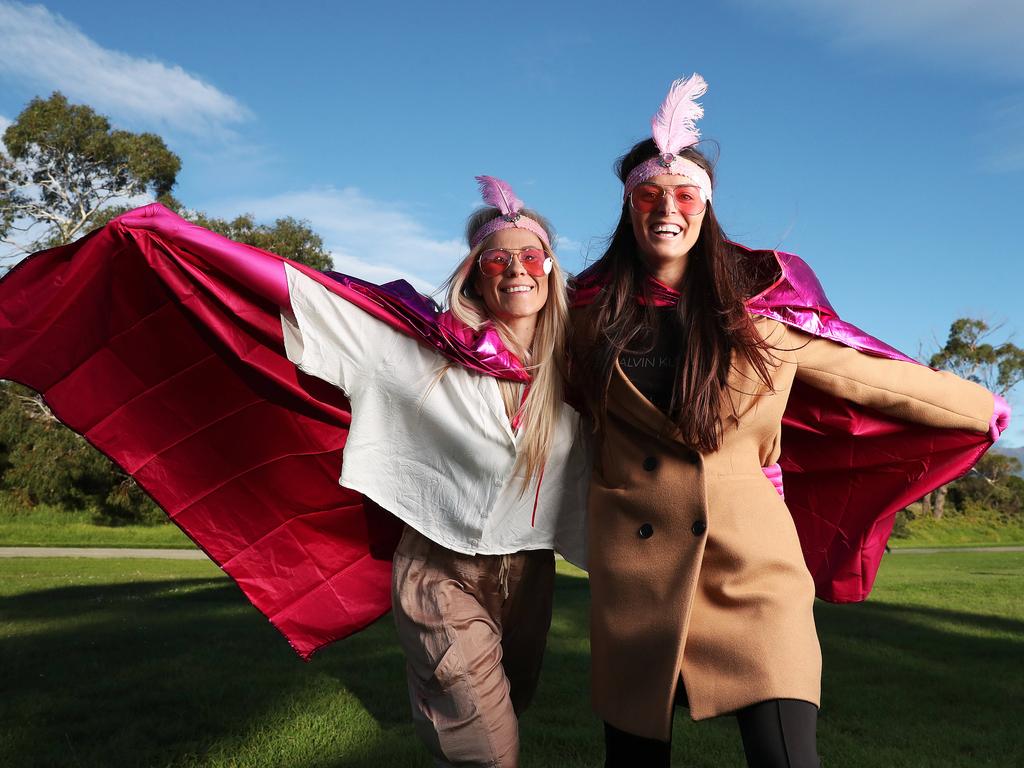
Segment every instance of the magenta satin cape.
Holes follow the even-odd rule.
[[[796,381],[783,418],[780,464],[783,470],[786,503],[794,519],[805,559],[815,582],[817,596],[834,603],[864,601],[871,589],[898,510],[967,472],[993,443],[987,433],[933,428],[905,422],[829,394]],[[829,339],[866,353],[896,360],[918,362],[838,317],[813,271],[797,256],[783,252],[751,250],[738,245],[746,254],[752,269],[775,278],[770,286],[748,302],[749,312],[774,319],[818,337]],[[593,301],[604,282],[593,267],[576,278],[572,306],[583,306]],[[653,300],[671,300],[672,289],[655,286]]]
[[[78,242],[27,258],[0,281],[0,378],[14,379],[40,392],[56,416],[120,465],[238,585],[306,660],[320,647],[365,627],[389,609],[391,558],[400,528],[392,517],[337,481],[350,418],[349,403],[338,389],[298,371],[285,355],[276,291],[261,276],[282,271],[281,257],[233,242],[189,223],[157,204],[126,213]],[[966,471],[990,444],[986,435],[929,429],[898,422],[807,388],[794,388],[784,425],[785,489],[820,596],[837,601],[862,600],[869,592],[896,509]],[[406,284],[373,285],[292,265],[329,289],[457,363],[488,375],[525,382],[528,375],[491,332],[472,333],[436,310]],[[751,310],[874,354],[904,359],[899,353],[838,319],[809,269],[798,258],[779,253],[784,277],[751,304]]]
[[[279,307],[261,274],[284,272],[280,257],[236,243],[187,222],[155,203],[125,214],[71,245],[42,252],[23,261],[0,281],[0,377],[20,382],[40,392],[57,417],[121,466],[227,574],[284,635],[303,659],[325,644],[361,629],[389,610],[391,557],[401,528],[395,519],[337,482],[350,419],[349,402],[338,389],[298,371],[285,355]],[[458,363],[482,373],[520,381],[529,379],[519,362],[502,347],[493,331],[476,334],[464,328],[402,282],[377,286],[291,264],[331,290]]]

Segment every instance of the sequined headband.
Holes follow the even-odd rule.
[[[682,150],[697,143],[701,135],[694,122],[704,116],[703,107],[695,100],[706,93],[707,85],[701,76],[695,73],[689,78],[682,78],[674,81],[663,103],[652,119],[652,136],[660,151],[659,155],[645,161],[634,168],[625,181],[624,200],[636,186],[658,175],[669,174],[683,176],[699,188],[703,199],[709,203],[712,196],[711,180],[707,171],[695,162],[678,154]]]
[[[510,228],[526,229],[536,235],[550,251],[551,246],[547,232],[538,222],[521,212],[524,206],[523,202],[516,196],[508,183],[491,176],[476,176],[484,203],[500,210],[500,215],[479,227],[470,239],[470,247],[474,248],[497,231]]]

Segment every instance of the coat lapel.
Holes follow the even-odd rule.
[[[665,414],[648,400],[632,383],[616,360],[609,387],[608,407],[610,411],[643,428],[655,436],[681,441],[679,432]]]

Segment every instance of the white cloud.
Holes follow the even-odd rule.
[[[8,126],[10,126],[12,122],[10,119],[0,114],[0,151],[5,151],[5,147],[3,141],[3,134]]]
[[[85,102],[96,109],[124,121],[163,126],[196,134],[214,131],[249,117],[248,110],[236,100],[179,67],[101,47],[64,18],[38,5],[31,6],[0,0],[0,76],[26,83],[44,90],[60,90],[72,100]]]
[[[763,7],[774,15],[787,8],[804,15],[815,27],[845,47],[890,47],[958,70],[965,67],[1016,80],[1024,78],[1024,47],[1020,43],[1024,30],[1024,4],[1017,0],[860,0],[854,2],[823,2],[819,0],[773,0],[770,4],[762,0],[742,0],[745,4]]]
[[[353,188],[326,187],[279,194],[271,197],[222,201],[204,206],[209,213],[223,217],[232,217],[240,213],[252,213],[258,221],[267,222],[286,216],[308,220],[332,254],[338,271],[378,283],[396,279],[405,279],[423,292],[431,292],[446,278],[467,251],[460,238],[445,239],[434,236],[401,202],[376,200]]]

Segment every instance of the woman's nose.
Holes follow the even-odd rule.
[[[668,213],[678,212],[678,206],[673,194],[667,191],[661,197],[659,209],[661,212]]]
[[[505,271],[505,274],[510,277],[522,274],[527,274],[517,254],[513,254],[508,266]]]

